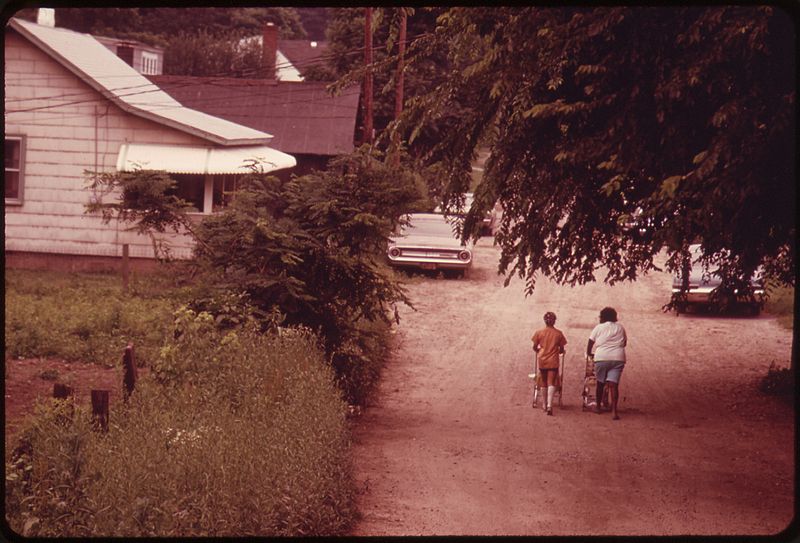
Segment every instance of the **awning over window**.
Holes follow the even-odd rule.
[[[255,164],[259,171],[266,173],[295,166],[297,162],[293,156],[263,145],[255,146],[219,147],[215,148],[169,145],[145,144],[121,144],[116,167],[118,171],[133,171],[139,169],[162,170],[172,173],[211,174],[222,174],[249,173],[253,170],[248,165]]]

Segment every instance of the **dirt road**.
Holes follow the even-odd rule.
[[[361,418],[355,432],[355,457],[363,517],[353,535],[687,535],[774,534],[788,527],[794,512],[794,413],[791,405],[759,394],[755,385],[773,360],[785,366],[790,361],[792,336],[769,316],[725,318],[694,314],[677,316],[660,310],[669,295],[670,277],[656,272],[634,283],[610,287],[602,282],[569,289],[540,279],[534,294],[525,299],[522,280],[516,279],[505,289],[495,271],[499,252],[486,237],[477,246],[475,267],[467,280],[419,278],[408,284],[417,312],[402,307],[396,354],[386,367],[378,397]],[[628,360],[620,387],[620,421],[581,410],[584,350],[601,307],[613,305],[629,335]],[[529,337],[548,309],[554,311],[568,340],[563,403],[552,418],[530,405],[532,354]]]

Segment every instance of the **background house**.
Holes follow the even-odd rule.
[[[94,35],[94,38],[135,69],[140,73],[148,75],[159,75],[163,73],[164,59],[164,49],[159,47],[148,45],[138,41],[107,37]]]
[[[291,174],[302,175],[314,169],[324,169],[331,158],[337,155],[350,153],[354,150],[356,124],[359,108],[360,86],[345,89],[339,96],[331,96],[327,89],[328,83],[280,79],[281,62],[277,47],[282,43],[290,43],[289,50],[307,67],[322,58],[308,49],[314,49],[304,40],[278,40],[276,27],[270,23],[264,26],[263,43],[264,78],[257,79],[181,76],[149,76],[150,80],[185,106],[246,126],[273,134],[270,146],[296,157],[298,166],[290,170],[279,172],[283,176]]]
[[[265,145],[273,138],[270,134],[184,107],[91,36],[12,18],[4,36],[5,83],[5,247],[6,265],[60,261],[66,259],[70,266],[77,266],[75,256],[83,257],[80,268],[89,260],[104,268],[122,254],[123,243],[129,245],[131,257],[153,258],[151,239],[126,230],[123,224],[103,225],[100,216],[85,214],[85,205],[93,199],[116,198],[112,195],[95,194],[88,188],[87,173],[142,168],[168,170],[179,182],[179,194],[194,203],[198,214],[206,214],[225,204],[225,193],[246,170],[247,160],[258,159],[266,172],[295,166],[295,158]],[[179,257],[191,254],[191,241],[183,236],[169,236]]]
[[[277,48],[299,72],[301,77],[305,77],[304,75],[309,69],[326,63],[326,56],[328,53],[328,46],[327,42],[322,41],[278,39]]]
[[[178,101],[187,106],[230,121],[272,134],[271,146],[296,158],[297,166],[281,173],[302,175],[314,169],[324,169],[332,156],[353,152],[360,89],[356,87],[346,90],[339,96],[331,97],[326,90],[327,84],[319,82],[292,82],[274,81],[268,84],[262,79],[219,78],[180,76],[151,76],[149,79]]]

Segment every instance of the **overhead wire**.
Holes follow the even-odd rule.
[[[127,97],[164,91],[148,79],[147,83],[126,87],[108,89],[113,92],[119,90],[124,90],[141,88],[145,90],[118,95],[122,97]],[[6,110],[6,113],[20,113],[71,105],[77,105],[93,103],[97,99],[86,99],[57,104],[12,110]],[[319,64],[323,61],[339,57],[339,55],[329,54],[294,63],[279,63],[277,68],[293,66],[302,68]],[[20,98],[5,100],[9,102],[17,102],[64,99],[71,96],[81,95],[83,93],[65,93],[65,94],[43,97]],[[184,76],[174,75],[168,77],[207,78],[215,77],[235,79],[246,79],[241,77],[229,77],[232,72],[228,72],[228,75]],[[255,75],[263,74],[263,67],[239,72],[238,73],[251,73]],[[360,49],[344,53],[344,55],[358,54]],[[131,75],[117,76],[103,76],[107,79],[117,77],[132,77]],[[420,34],[405,41],[410,42],[424,34]],[[23,78],[11,80],[16,83],[26,80]],[[187,81],[184,86],[192,86],[195,82]],[[315,82],[332,84],[335,82]],[[257,82],[253,82],[253,86],[259,85]],[[149,88],[153,85],[157,88]],[[144,78],[148,76],[141,74]]]

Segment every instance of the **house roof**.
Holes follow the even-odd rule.
[[[164,92],[90,35],[59,28],[44,26],[13,17],[8,25],[118,106],[129,113],[140,116],[220,145],[254,145],[267,143],[272,139],[270,134],[256,129],[185,107],[171,96]]]
[[[301,74],[310,67],[316,64],[324,64],[328,48],[327,42],[320,41],[278,39],[278,48],[291,63]]]
[[[352,152],[360,90],[357,86],[343,91],[339,96],[331,97],[326,90],[327,82],[296,82],[272,81],[268,84],[262,79],[215,78],[209,77],[166,76],[148,76],[152,81],[179,101],[188,106],[225,119],[273,134],[270,146],[289,154],[310,154],[330,156]]]

